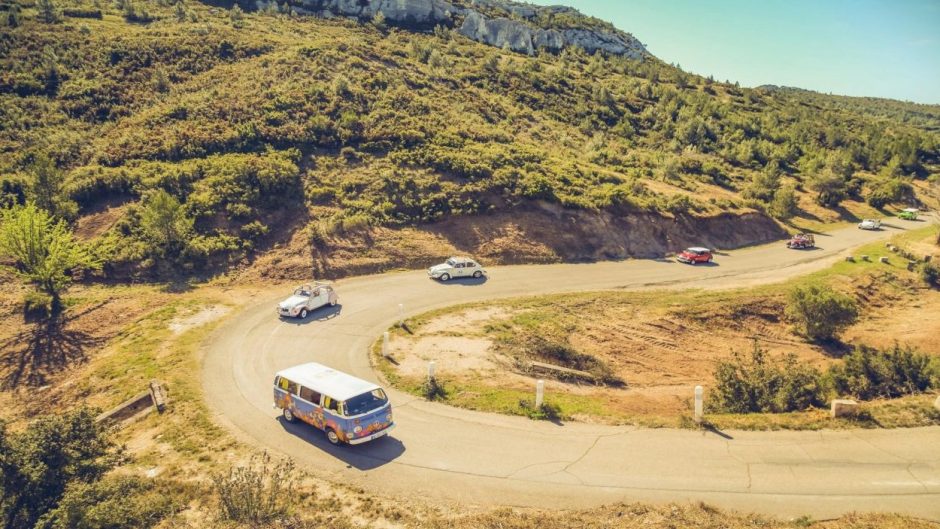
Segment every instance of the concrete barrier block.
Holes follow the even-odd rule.
[[[880,257],[879,261],[886,264],[890,262],[889,261],[888,257]]]
[[[930,262],[932,258],[932,255],[925,255],[923,259],[924,262]]]
[[[867,262],[870,261],[870,257],[867,255],[862,255],[861,258],[862,260]]]
[[[859,412],[859,406],[856,401],[849,399],[834,399],[831,404],[831,418],[848,417],[853,417]]]
[[[853,256],[846,256],[845,259],[846,262],[854,262],[855,260]]]
[[[909,271],[913,271],[917,263],[915,262],[917,261],[908,261],[907,266],[907,270]]]

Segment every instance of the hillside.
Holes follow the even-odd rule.
[[[806,228],[879,212],[875,209],[930,200],[940,158],[940,107],[838,97],[768,87],[751,90],[686,73],[649,55],[632,36],[569,10],[548,13],[505,2],[447,2],[448,21],[402,19],[360,10],[350,18],[306,16],[331,2],[258,4],[256,13],[192,3],[122,1],[118,4],[25,1],[4,5],[0,54],[0,199],[5,205],[32,200],[69,221],[107,263],[102,274],[120,279],[211,272],[235,267],[275,276],[339,275],[413,265],[452,251],[471,251],[490,262],[553,261],[660,255],[692,242],[726,248],[779,238],[785,231],[773,218]],[[537,35],[573,36],[572,30],[636,44],[629,52],[585,52],[584,41],[572,37],[556,46],[528,46]],[[489,37],[525,30],[529,40],[504,42]],[[513,25],[514,32],[489,26]]]

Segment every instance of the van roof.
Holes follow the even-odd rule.
[[[358,378],[317,363],[306,363],[279,371],[277,375],[329,396],[334,399],[341,401],[378,389],[378,385]]]

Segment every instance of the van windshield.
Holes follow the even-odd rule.
[[[360,415],[382,407],[388,402],[387,396],[382,389],[376,389],[372,391],[349,399],[345,403],[345,415],[350,416]]]

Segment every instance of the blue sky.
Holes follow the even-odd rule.
[[[844,95],[885,97],[940,105],[940,0],[851,1],[817,0],[534,0],[537,5],[563,4],[573,6],[586,14],[610,21],[617,27],[634,35],[655,55],[666,62],[679,64],[684,70],[724,80],[738,81],[745,86],[768,84],[791,86]]]

